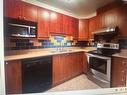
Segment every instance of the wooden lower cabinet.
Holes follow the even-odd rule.
[[[126,86],[126,79],[127,65],[127,59],[117,57],[113,57],[112,62],[112,70],[111,77],[112,75],[111,80],[111,87],[122,87]]]
[[[63,77],[64,79],[63,73],[64,69],[63,71],[63,62],[60,63],[60,57],[62,56],[58,55],[54,55],[53,58],[53,73],[52,71],[53,75],[53,78],[52,76],[53,80],[53,85],[56,84],[57,84],[63,81],[64,80]]]
[[[61,83],[74,77],[75,76],[79,75],[79,74],[83,73],[83,53],[67,53],[69,54],[54,55],[53,58],[53,85],[56,85]]]
[[[83,73],[85,73],[86,74],[88,70],[88,68],[87,57],[85,53],[82,54],[83,58],[83,67],[82,65]]]
[[[11,61],[5,62],[5,75],[6,89],[6,93],[9,94],[17,94],[22,93],[22,74],[21,70],[22,72],[21,67],[21,61],[19,60],[14,60],[16,61]]]
[[[70,79],[75,77],[75,76],[79,75],[84,72],[85,74],[87,71],[87,65],[85,53],[81,52],[78,52],[74,53],[69,53],[63,54],[53,55],[53,61],[52,59],[53,63],[52,67],[53,69],[52,74],[52,78],[53,86],[57,85],[66,81]],[[5,71],[6,87],[6,93],[9,94],[18,94],[22,93],[22,65],[21,60],[15,60],[13,61],[9,61],[5,62]]]

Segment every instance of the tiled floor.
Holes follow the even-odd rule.
[[[66,82],[55,87],[48,90],[47,92],[60,91],[66,91],[79,90],[93,89],[95,89],[102,88],[100,87],[88,79],[85,74],[83,74],[81,75],[76,77]]]

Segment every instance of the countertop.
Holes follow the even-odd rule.
[[[42,49],[36,49],[22,50],[14,50],[6,52],[5,59],[5,61],[18,60],[22,59],[31,58],[39,57],[48,56],[60,54],[70,53],[79,52],[87,52],[92,50],[96,50],[96,48],[94,47],[87,47],[83,48],[75,47],[71,47],[67,48],[63,48],[63,51],[61,52],[56,50],[56,48],[52,48]]]
[[[118,53],[111,55],[115,57],[127,58],[127,49],[123,49]]]

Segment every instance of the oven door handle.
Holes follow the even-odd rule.
[[[111,60],[111,58],[109,57],[107,57],[96,55],[88,53],[85,54],[89,57],[94,57],[107,60]]]

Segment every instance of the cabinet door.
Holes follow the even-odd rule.
[[[82,65],[83,69],[82,67],[84,73],[87,73],[88,69],[87,57],[85,53],[82,54],[83,58],[83,67]]]
[[[4,16],[14,18],[21,18],[21,11],[22,7],[21,2],[20,0],[4,0]]]
[[[56,85],[68,80],[82,73],[83,72],[82,65],[83,67],[82,61],[83,63],[82,56],[83,58],[82,53],[67,53],[69,54],[65,54],[57,55],[53,56],[53,85]]]
[[[72,24],[71,20],[72,22],[71,17],[64,15],[63,16],[63,33],[67,35],[72,35],[71,26],[71,22]]]
[[[65,79],[65,78],[64,75],[65,77],[64,72],[64,61],[60,59],[63,58],[61,55],[54,55],[53,58],[53,85],[56,85],[62,83]]]
[[[40,8],[38,8],[38,38],[48,38],[49,36],[49,16],[50,18],[49,11],[48,10]]]
[[[113,56],[112,65],[112,69],[111,82],[111,86],[114,87],[121,87],[126,86],[126,68],[127,70],[126,66],[127,62],[126,63],[127,60],[122,58],[114,57]]]
[[[113,10],[108,11],[104,13],[105,15],[105,27],[114,26],[116,25],[117,17],[116,12],[113,8]]]
[[[18,61],[19,60],[15,61],[10,61],[5,63],[5,72],[6,86],[6,90],[7,94],[17,94],[22,93],[22,75],[21,64],[20,60]]]
[[[88,36],[89,28],[89,21],[86,19],[80,19],[79,22],[79,29],[78,40],[88,40]]]
[[[119,31],[121,36],[126,37],[127,35],[127,4],[125,4],[120,8],[118,9],[117,14],[117,19],[118,17],[117,21],[118,23],[117,24],[120,31]]]
[[[54,12],[50,12],[50,33],[54,33],[58,34],[56,33],[61,34],[62,32],[62,14],[61,14]]]
[[[30,21],[37,22],[37,7],[31,4],[30,4],[23,2],[22,3],[23,8],[22,11],[22,19]]]
[[[82,53],[75,53],[76,61],[76,63],[75,63],[77,66],[77,75],[81,74],[83,72],[82,68],[83,64],[82,65],[83,61],[83,57]]]
[[[68,74],[69,78],[71,78],[78,75],[82,73],[82,61],[83,63],[82,57],[82,53],[72,53],[70,54],[69,54],[67,58],[68,58],[67,64],[68,62],[67,68],[68,66],[68,70],[69,76]]]
[[[72,21],[72,34],[73,38],[77,40],[78,38],[79,26],[79,20],[75,18],[73,18]]]
[[[100,14],[96,16],[96,30],[98,30],[102,28],[103,28],[102,23],[102,14]]]
[[[71,78],[71,72],[72,74],[71,65],[71,59],[70,61],[71,55],[69,54],[62,54],[64,55],[60,55],[62,56],[61,59],[61,60],[63,63],[64,71],[63,69],[64,80],[67,80]]]
[[[94,18],[90,18],[89,21],[89,39],[93,39],[93,35],[94,37],[93,32],[97,31],[96,30],[96,17],[92,17]]]

